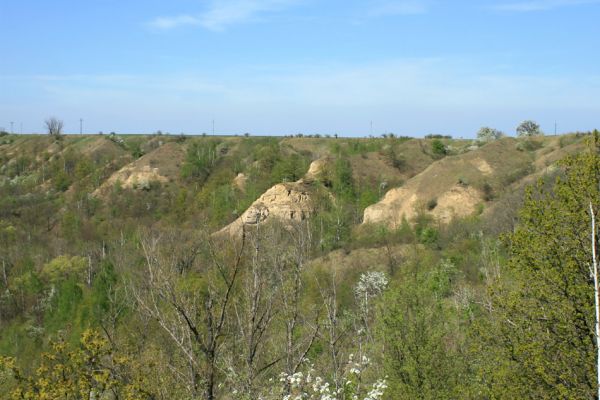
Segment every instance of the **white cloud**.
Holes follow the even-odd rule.
[[[600,0],[530,0],[528,1],[523,1],[503,3],[492,6],[493,9],[500,11],[525,12],[544,11],[565,7],[600,3]]]
[[[196,15],[186,14],[175,16],[164,16],[156,18],[148,23],[151,27],[164,30],[172,29],[184,26],[201,26],[208,30],[221,31],[232,25],[258,20],[264,18],[265,14],[279,11],[299,0],[212,0],[205,12]]]
[[[401,15],[408,15],[423,14],[428,11],[428,3],[422,0],[387,0],[383,1],[378,1],[374,3],[368,13],[372,17],[392,16]]]
[[[166,30],[188,25],[199,25],[202,21],[197,17],[189,15],[179,15],[181,16],[167,17],[158,17],[151,21],[149,24],[151,27],[159,29]]]

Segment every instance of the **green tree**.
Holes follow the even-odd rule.
[[[540,128],[540,125],[533,121],[529,120],[524,121],[516,128],[517,136],[522,137],[539,136],[543,134]]]
[[[479,328],[484,342],[478,349],[487,353],[482,361],[481,380],[493,398],[511,398],[594,399],[597,390],[596,377],[595,321],[593,279],[590,275],[591,247],[589,204],[598,212],[600,201],[598,186],[600,181],[600,144],[595,131],[590,151],[563,160],[564,177],[558,179],[552,189],[548,190],[541,183],[528,191],[520,217],[520,224],[516,231],[506,238],[512,254],[504,278],[493,285],[488,322]]]
[[[152,395],[146,391],[142,381],[131,378],[130,373],[133,364],[129,358],[112,350],[107,340],[94,331],[88,330],[82,334],[79,346],[71,351],[65,341],[58,341],[53,343],[51,352],[42,354],[41,366],[30,375],[23,373],[13,358],[0,357],[0,371],[5,372],[0,379],[6,380],[7,375],[11,376],[13,383],[13,388],[8,398],[13,400],[36,399],[79,399],[86,400],[112,398],[131,400],[152,399]],[[0,380],[0,388],[10,386]]]
[[[504,135],[504,133],[496,129],[488,127],[481,127],[477,133],[477,139],[481,141],[486,142],[496,140],[502,138]]]
[[[386,293],[380,308],[380,334],[385,349],[384,358],[385,372],[388,377],[390,399],[453,399],[460,398],[459,389],[465,383],[460,381],[460,373],[463,369],[459,352],[460,338],[455,325],[457,320],[453,309],[447,305],[445,299],[451,294],[458,272],[454,264],[448,260],[444,260],[430,269],[420,261],[415,265],[407,265],[399,282]]]

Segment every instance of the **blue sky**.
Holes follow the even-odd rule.
[[[175,133],[211,133],[214,118],[216,133],[288,134],[301,132],[355,136],[370,135],[372,120],[374,136],[386,132],[415,136],[436,133],[472,138],[480,126],[493,126],[513,135],[516,124],[525,119],[536,119],[547,132],[553,132],[555,120],[560,132],[600,128],[600,0],[327,0],[80,0],[0,0],[0,94],[0,126],[9,129],[14,120],[14,131],[42,132],[44,118],[55,115],[65,121],[67,131],[78,132],[81,117],[87,132],[147,133],[159,130]]]

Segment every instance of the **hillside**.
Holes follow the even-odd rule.
[[[467,140],[406,138],[240,137],[145,135],[101,135],[61,136],[5,135],[0,137],[0,364],[0,394],[29,384],[5,371],[44,374],[43,363],[68,363],[74,375],[87,373],[75,356],[81,352],[105,352],[98,359],[122,364],[95,365],[141,399],[206,398],[206,390],[213,390],[217,399],[230,399],[234,390],[254,398],[280,399],[272,387],[282,374],[319,374],[333,384],[368,382],[376,386],[379,377],[388,376],[390,399],[429,398],[492,398],[520,379],[503,340],[480,333],[498,331],[517,341],[490,308],[527,320],[541,308],[513,302],[512,292],[528,281],[513,266],[515,249],[530,250],[518,237],[536,230],[519,231],[519,226],[543,218],[578,218],[588,214],[554,211],[559,199],[547,207],[524,200],[526,187],[541,180],[545,189],[552,189],[555,176],[570,177],[573,187],[586,188],[588,173],[572,174],[589,163],[589,134],[573,134],[558,137],[506,138],[485,143]],[[568,230],[564,224],[544,220],[543,229],[565,236],[584,232]],[[541,357],[547,350],[528,355],[530,342],[523,342],[518,357]],[[421,373],[425,382],[444,383],[426,390],[412,379]],[[546,253],[543,263],[553,255],[541,238],[530,239]],[[578,157],[570,169],[558,164],[569,155]],[[39,358],[43,352],[58,352],[54,358]],[[545,326],[536,340],[546,344]],[[513,235],[510,247],[498,238]],[[355,361],[354,354],[370,358],[370,362]],[[519,338],[531,333],[524,322]],[[517,213],[523,206],[529,218],[521,219]],[[494,370],[500,362],[507,366],[501,373]],[[560,311],[560,321],[573,313]],[[491,375],[497,382],[481,384]],[[77,378],[90,383],[88,375]]]

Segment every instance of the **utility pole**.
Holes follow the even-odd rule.
[[[21,121],[20,126],[20,133],[22,136],[23,132],[23,124]]]
[[[212,134],[214,137],[215,133],[215,121],[213,118],[212,123]]]
[[[373,122],[371,119],[370,124],[370,133],[372,137],[373,135]]]
[[[11,134],[14,134],[14,128],[13,130],[14,122],[12,121],[10,121],[11,129]]]
[[[554,129],[554,136],[558,135],[557,134],[557,123],[555,120]]]
[[[80,135],[82,134],[83,128],[83,120],[84,119],[80,118]]]

